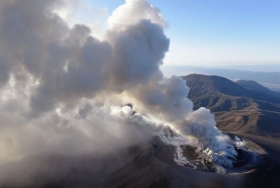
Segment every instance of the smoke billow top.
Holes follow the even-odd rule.
[[[63,0],[14,0],[0,2],[0,134],[0,164],[6,163],[44,153],[69,155],[96,154],[104,154],[135,145],[146,145],[155,135],[178,147],[182,144],[188,144],[196,147],[206,156],[207,160],[214,162],[217,166],[232,167],[232,161],[237,154],[228,137],[224,135],[216,128],[214,117],[208,109],[203,108],[193,111],[193,104],[187,97],[189,90],[184,80],[176,76],[165,78],[161,71],[160,67],[169,48],[170,40],[165,36],[164,31],[166,24],[159,10],[151,5],[145,0],[126,0],[126,3],[115,10],[108,20],[107,29],[102,40],[92,37],[90,26],[79,24],[70,27],[56,12],[65,5]],[[170,129],[178,134],[178,138],[164,138],[164,129]],[[133,108],[124,105],[128,103],[133,104]]]

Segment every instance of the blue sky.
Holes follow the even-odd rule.
[[[249,64],[280,64],[280,1],[274,0],[180,0],[174,0],[170,1],[158,0],[150,0],[149,2],[160,9],[165,19],[170,26],[166,31],[167,36],[171,39],[170,51],[167,55],[165,62],[167,64],[207,65],[209,66],[222,65]],[[91,0],[93,6],[107,8],[109,15],[115,8],[124,3],[124,0],[105,0],[99,1],[95,0]]]

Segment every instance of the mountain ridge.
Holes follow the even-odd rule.
[[[215,116],[218,128],[223,131],[249,133],[263,135],[268,135],[272,136],[276,134],[280,133],[280,106],[278,98],[258,92],[247,89],[228,79],[218,76],[209,76],[198,74],[192,74],[187,76],[182,76],[186,83],[190,88],[189,97],[194,103],[194,109],[197,109],[201,107],[209,108]]]
[[[271,90],[255,81],[251,80],[239,80],[234,83],[236,83],[241,86],[249,90],[251,90],[265,94],[269,95],[280,98],[280,92],[274,91]]]

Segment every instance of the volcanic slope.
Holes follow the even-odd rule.
[[[259,92],[247,89],[225,78],[217,76],[209,76],[198,74],[192,74],[187,76],[182,77],[190,88],[189,97],[194,102],[194,108],[197,109],[201,107],[209,108],[214,114],[216,119],[218,128],[224,131],[231,132],[248,133],[263,136],[279,136],[280,130],[280,98]]]
[[[150,150],[148,150],[122,169],[112,174],[104,181],[95,187],[152,187],[215,187],[279,187],[280,163],[279,157],[280,153],[279,135],[280,131],[280,99],[261,93],[246,89],[231,81],[222,77],[193,74],[188,76],[183,77],[190,89],[189,96],[194,103],[194,108],[205,107],[209,108],[214,114],[217,121],[217,125],[222,131],[231,132],[252,140],[262,146],[268,153],[273,165],[272,170],[254,170],[249,173],[225,174],[221,174],[199,171],[172,164],[174,151],[171,151],[170,146],[162,145],[158,143]]]

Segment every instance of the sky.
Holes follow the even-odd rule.
[[[273,64],[280,65],[280,1],[276,0],[233,0],[175,0],[169,1],[155,0],[148,1],[154,6],[160,9],[168,25],[166,30],[166,34],[171,40],[170,49],[164,61],[166,65],[193,65],[216,66],[238,65]],[[99,23],[104,29],[107,18],[115,8],[124,3],[124,0],[104,0],[100,1],[94,0],[90,0],[91,5],[94,9],[95,15],[99,15]]]

